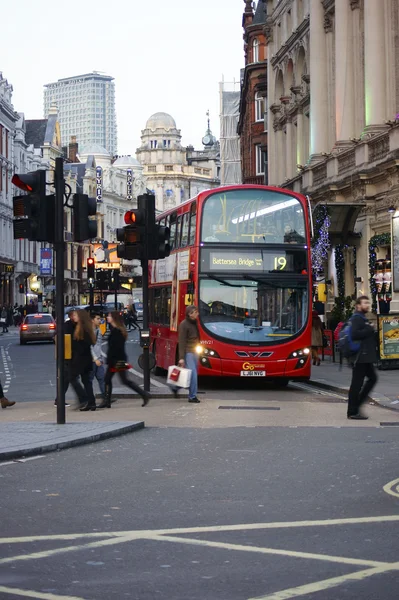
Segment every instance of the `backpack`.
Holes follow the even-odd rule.
[[[338,339],[338,347],[339,351],[343,357],[348,358],[355,356],[360,350],[361,342],[356,342],[352,340],[352,322],[350,318],[343,326],[339,332]]]

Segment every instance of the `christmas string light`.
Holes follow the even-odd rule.
[[[336,245],[334,253],[335,266],[337,278],[337,282],[338,298],[345,298],[345,275],[344,277],[345,263],[342,245]]]
[[[331,223],[326,206],[319,206],[315,215],[315,234],[312,243],[312,269],[315,277],[323,270],[324,264],[328,257],[328,251],[330,247],[329,232],[329,228]]]
[[[376,313],[377,311],[377,288],[376,283],[374,278],[375,274],[375,265],[377,258],[377,249],[381,246],[386,246],[391,244],[391,237],[390,233],[385,233],[381,234],[378,234],[369,239],[369,279],[370,291],[372,299],[372,311]]]

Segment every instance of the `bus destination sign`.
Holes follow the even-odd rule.
[[[281,271],[292,272],[297,270],[297,264],[299,256],[294,256],[293,252],[288,253],[283,250],[271,251],[269,250],[241,251],[237,249],[233,252],[224,250],[212,250],[203,250],[202,261],[202,268],[212,272],[219,271],[260,272]],[[300,259],[304,269],[306,264],[306,256],[304,256],[305,264]],[[302,259],[302,252],[300,254]]]

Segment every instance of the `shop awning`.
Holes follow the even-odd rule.
[[[313,208],[313,213],[319,205],[326,206],[329,214],[331,223],[329,229],[329,234],[330,240],[333,245],[340,244],[351,245],[355,245],[359,244],[360,234],[354,232],[356,221],[363,208],[365,208],[366,204],[337,202],[320,202]]]

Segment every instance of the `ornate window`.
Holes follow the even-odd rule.
[[[256,37],[253,41],[252,46],[252,62],[254,63],[259,62],[259,41]]]
[[[258,121],[262,121],[264,120],[265,110],[265,100],[258,91],[257,93],[256,91],[255,98],[255,119],[258,123]]]

